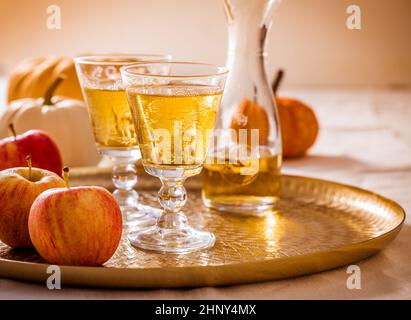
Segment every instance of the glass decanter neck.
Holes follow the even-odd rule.
[[[272,17],[274,10],[281,1],[282,0],[224,0],[224,7],[228,25],[229,39],[228,54],[243,55],[251,58],[257,56],[265,56],[267,33],[271,25]]]

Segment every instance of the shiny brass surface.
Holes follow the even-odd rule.
[[[264,217],[252,217],[246,218],[209,210],[202,205],[198,179],[193,179],[188,185],[191,189],[185,211],[192,225],[214,232],[217,238],[216,246],[211,250],[182,255],[161,254],[141,251],[128,244],[124,233],[123,240],[116,253],[103,267],[82,267],[62,266],[62,285],[100,286],[105,287],[146,287],[159,288],[227,285],[279,279],[322,271],[358,261],[377,252],[386,246],[399,232],[405,217],[403,209],[396,203],[379,195],[357,188],[332,182],[304,177],[282,176],[282,187],[279,211],[271,213]],[[49,275],[45,272],[48,265],[32,250],[12,250],[0,242],[0,276],[31,281],[45,281]],[[109,171],[98,169],[83,169],[73,172],[73,183],[78,184],[89,184],[110,185]],[[140,191],[141,202],[156,206],[156,181],[145,175],[138,187],[146,189]]]

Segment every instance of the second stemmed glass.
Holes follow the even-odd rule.
[[[215,241],[214,234],[193,228],[188,224],[186,216],[180,211],[186,202],[187,194],[183,185],[186,178],[199,174],[205,159],[213,129],[217,111],[219,107],[228,69],[205,64],[181,62],[170,62],[168,63],[146,63],[128,66],[121,68],[122,77],[136,126],[138,140],[142,156],[142,163],[147,173],[160,178],[162,185],[157,197],[164,211],[155,226],[137,230],[129,233],[129,240],[136,247],[160,252],[181,253],[212,247]]]
[[[140,152],[138,146],[134,123],[133,123],[130,109],[121,79],[120,68],[126,65],[139,62],[156,61],[170,61],[172,57],[165,55],[128,54],[100,54],[92,56],[83,56],[75,58],[76,69],[86,103],[87,103],[91,122],[96,143],[99,152],[111,158],[114,164],[112,173],[112,180],[116,188],[113,194],[119,204],[123,214],[123,222],[125,227],[142,226],[154,223],[159,213],[157,209],[142,205],[138,201],[138,195],[134,188],[137,182],[137,175],[135,164],[140,158]]]

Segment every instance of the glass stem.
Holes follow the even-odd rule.
[[[159,219],[157,225],[159,228],[170,229],[178,229],[182,227],[187,224],[187,219],[184,213],[180,212],[182,208],[185,204],[187,199],[187,195],[185,187],[183,185],[185,179],[161,179],[162,185],[158,193],[158,199],[160,204],[164,210],[162,215]]]
[[[128,190],[130,190],[134,188],[134,187],[137,183],[137,174],[134,163],[115,163],[112,174],[112,180],[117,189]]]
[[[112,159],[114,163],[112,174],[112,181],[116,188],[113,194],[119,203],[120,207],[131,207],[136,206],[138,199],[137,192],[133,189],[137,183],[137,172],[135,166],[135,158],[131,157],[113,157]]]

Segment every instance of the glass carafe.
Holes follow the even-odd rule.
[[[228,24],[229,40],[227,65],[229,72],[225,91],[220,109],[217,116],[215,130],[207,160],[203,170],[203,186],[202,195],[205,206],[222,211],[238,213],[246,215],[259,215],[275,210],[278,203],[280,188],[281,148],[281,140],[278,116],[273,93],[265,72],[267,36],[268,31],[271,25],[272,13],[281,0],[224,0],[224,7]]]

